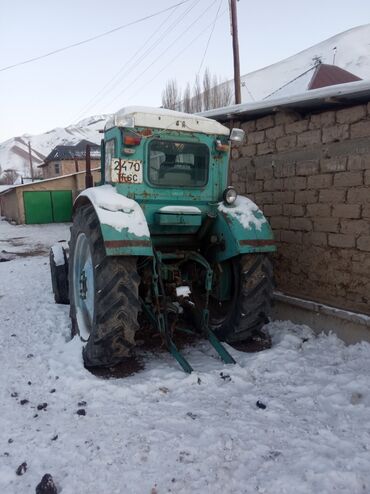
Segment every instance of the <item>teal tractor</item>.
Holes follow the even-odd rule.
[[[259,208],[250,200],[237,194],[236,190],[227,183],[231,143],[241,143],[245,133],[240,129],[230,130],[216,121],[204,117],[160,109],[129,107],[115,114],[106,124],[102,144],[101,185],[86,189],[75,200],[68,260],[66,250],[54,247],[50,255],[54,294],[57,302],[70,303],[71,330],[85,342],[83,354],[86,367],[113,366],[132,356],[144,319],[161,335],[166,346],[186,372],[193,370],[175,345],[176,331],[190,331],[202,333],[211,343],[225,362],[235,362],[221,341],[230,343],[243,341],[265,324],[269,315],[272,292],[272,268],[268,255],[275,250],[271,228]]]

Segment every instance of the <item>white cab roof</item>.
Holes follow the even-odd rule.
[[[108,120],[105,126],[105,131],[115,127],[145,127],[162,129],[177,130],[185,132],[198,132],[208,134],[226,135],[229,136],[231,130],[214,120],[205,117],[159,108],[143,107],[133,106],[121,109],[111,117]]]

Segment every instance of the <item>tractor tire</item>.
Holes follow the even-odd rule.
[[[55,303],[60,304],[69,304],[68,272],[68,261],[65,248],[61,244],[57,244],[50,249],[49,257],[52,286],[53,291]]]
[[[116,257],[106,256],[105,249],[99,222],[94,209],[91,205],[80,207],[75,214],[71,230],[70,251],[70,281],[69,285],[70,301],[70,315],[72,323],[72,335],[79,334],[80,338],[86,342],[83,353],[85,367],[112,367],[131,357],[135,342],[135,334],[138,328],[137,316],[140,308],[138,290],[140,279],[137,273],[136,257]]]
[[[263,325],[267,323],[270,314],[273,288],[273,274],[271,262],[267,256],[263,254],[247,254],[239,257],[232,261],[233,282],[233,298],[227,309],[222,317],[217,316],[210,305],[210,327],[218,338],[229,343],[243,341],[259,333]]]

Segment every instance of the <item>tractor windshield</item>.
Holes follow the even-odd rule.
[[[197,143],[189,143],[160,140],[156,139],[151,142],[149,148],[149,181],[153,184],[159,186],[173,186],[196,187],[204,186],[207,182],[208,177],[209,149],[205,144]]]

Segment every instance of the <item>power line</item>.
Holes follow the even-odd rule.
[[[165,65],[148,81],[137,90],[133,95],[134,96],[137,94],[155,79],[170,65],[185,51],[192,45],[202,36],[205,34],[204,29],[206,29],[212,26],[213,22],[206,26],[198,36],[197,36],[189,43],[179,52]],[[224,9],[219,15],[218,17],[220,17],[225,13],[227,9]]]
[[[223,0],[220,0],[220,1],[213,24],[212,29],[209,36],[201,62],[198,71],[198,77],[199,75],[201,70],[209,45],[211,39],[214,31],[215,26],[218,16],[221,7],[222,1]]]
[[[184,0],[172,6],[144,17],[128,23],[117,27],[94,36],[81,41],[63,47],[52,51],[42,55],[29,59],[1,68],[0,67],[0,72],[2,72],[26,64],[45,58],[78,46],[82,45],[111,34],[115,32],[125,28],[139,23],[159,15],[175,8],[181,5],[190,1],[191,0]]]
[[[162,52],[158,57],[153,60],[133,81],[124,88],[109,102],[107,106],[113,103],[119,96],[132,87],[133,84],[146,72],[163,56]],[[188,32],[190,28],[200,20],[208,11],[211,6],[215,4],[217,0],[214,0],[198,17],[198,18],[194,21],[176,38],[172,41],[171,45],[174,45],[182,36]],[[203,32],[200,34],[204,34],[204,30]]]
[[[127,62],[124,63],[118,71],[88,103],[83,108],[78,114],[76,118],[85,114],[99,102],[107,96],[122,80],[126,78],[131,69],[138,66],[146,57],[149,54],[151,54],[153,49],[164,40],[167,35],[177,26],[179,21],[184,19],[189,12],[193,9],[198,2],[198,0],[194,0],[190,6],[167,27],[163,34],[159,34],[159,38],[149,46],[144,53],[142,53],[138,59],[136,57],[144,48],[149,42],[160,30],[164,24],[166,24],[169,19],[181,4],[171,11],[169,15],[164,20],[147,39],[134,53]],[[123,77],[118,76],[125,70]]]

